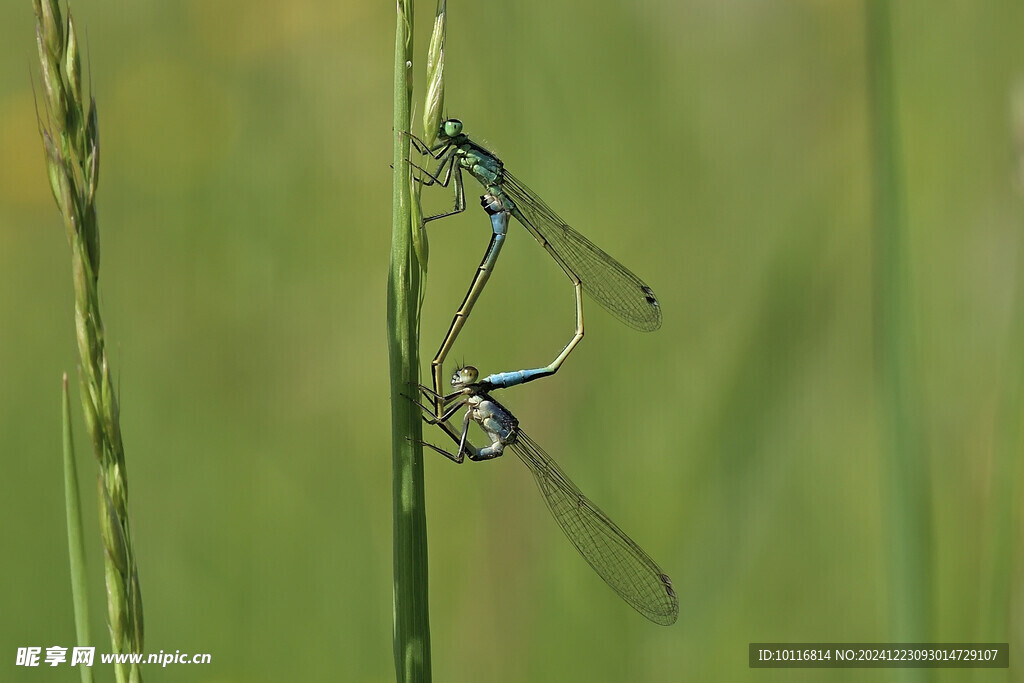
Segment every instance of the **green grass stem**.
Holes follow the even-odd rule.
[[[76,460],[74,450],[71,426],[70,403],[67,373],[62,377],[62,437],[66,514],[72,595],[76,633],[76,646],[87,647],[92,644],[89,628],[89,610],[87,590],[87,574],[85,564],[85,550]],[[83,683],[91,683],[93,679],[91,667],[78,666]]]
[[[929,471],[919,412],[920,399],[907,252],[907,237],[904,214],[901,163],[893,73],[890,6],[888,0],[870,0],[867,4],[866,41],[874,229],[873,238],[874,348],[883,441],[883,492],[887,507],[884,526],[888,535],[889,565],[889,602],[892,622],[891,639],[901,641],[930,641],[932,618],[932,530]],[[900,669],[903,680],[927,680],[927,669]]]
[[[989,512],[990,525],[985,562],[986,597],[981,614],[978,640],[1009,641],[1011,652],[1024,647],[1024,623],[1013,623],[1013,618],[1021,619],[1011,609],[1011,605],[1020,604],[1022,583],[1013,579],[1021,576],[1020,567],[1024,558],[1020,557],[1019,521],[1024,510],[1020,503],[1020,489],[1024,473],[1024,398],[1024,357],[1019,342],[1024,338],[1024,282],[1020,268],[1024,261],[1024,240],[1019,240],[1017,280],[1003,366],[1006,370],[1003,374],[991,472],[991,504]],[[1011,111],[1017,155],[1017,169],[1016,186],[1020,195],[1024,197],[1024,82],[1019,82],[1012,94]]]
[[[426,519],[424,495],[422,434],[420,409],[407,397],[415,394],[419,379],[419,307],[423,268],[419,260],[423,252],[414,248],[414,231],[419,231],[419,222],[414,219],[407,133],[411,128],[413,0],[398,0],[394,73],[393,170],[393,213],[391,258],[387,292],[387,320],[392,418],[394,631],[393,638],[396,678],[399,682],[426,682],[431,680]]]

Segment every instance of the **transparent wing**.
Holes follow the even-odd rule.
[[[510,446],[531,471],[550,511],[566,535],[583,557],[608,585],[636,610],[656,624],[671,625],[676,621],[678,614],[678,601],[670,579],[647,554],[581,492],[551,458],[522,431],[518,431],[516,440]]]
[[[505,170],[502,187],[519,209],[513,215],[545,246],[558,255],[583,283],[583,288],[605,308],[629,326],[642,331],[652,331],[661,327],[662,315],[659,303],[651,288],[620,263],[564,222],[530,189]]]

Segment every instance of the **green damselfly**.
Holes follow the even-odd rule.
[[[414,148],[439,162],[433,172],[426,171],[420,182],[448,187],[454,178],[455,203],[453,210],[425,218],[424,223],[462,212],[466,206],[462,172],[467,172],[486,188],[481,202],[491,219],[492,237],[472,283],[432,363],[433,392],[438,395],[443,393],[443,363],[489,277],[503,245],[510,216],[514,216],[548,252],[573,283],[576,296],[576,333],[554,360],[545,367],[493,374],[480,380],[480,384],[493,388],[509,387],[554,374],[583,336],[582,291],[586,291],[610,312],[631,327],[643,331],[652,331],[660,327],[662,320],[660,305],[652,289],[625,267],[563,221],[530,189],[506,170],[498,157],[469,138],[463,131],[463,123],[455,118],[442,122],[437,143],[431,147],[411,135]],[[440,403],[435,402],[435,417],[439,417],[442,410]]]

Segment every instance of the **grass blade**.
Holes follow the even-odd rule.
[[[418,335],[423,266],[419,259],[425,253],[414,248],[413,236],[420,224],[413,217],[414,210],[410,186],[409,144],[406,135],[410,129],[412,81],[412,37],[413,9],[412,0],[398,0],[394,76],[394,105],[393,208],[392,245],[387,294],[387,317],[392,418],[394,623],[393,642],[397,681],[431,681],[426,524],[423,477],[422,429],[419,408],[406,397],[419,382]]]
[[[71,584],[74,610],[76,634],[76,646],[87,647],[91,645],[91,638],[89,630],[89,610],[87,590],[87,575],[85,565],[85,552],[77,469],[71,427],[70,404],[67,373],[62,377],[62,437],[65,497]],[[93,679],[91,667],[78,666],[83,683],[91,683]]]
[[[870,134],[874,212],[874,343],[883,439],[884,480],[882,486],[887,502],[886,523],[890,563],[891,640],[910,642],[930,642],[932,615],[932,530],[929,471],[920,420],[917,412],[919,387],[914,337],[901,178],[901,168],[891,50],[891,20],[888,0],[869,0],[867,4],[866,40]],[[900,669],[903,680],[926,680],[930,675],[927,669]]]

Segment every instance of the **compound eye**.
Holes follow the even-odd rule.
[[[461,379],[464,384],[472,384],[478,379],[478,370],[472,366],[467,366],[461,369],[459,374]]]
[[[450,119],[443,122],[442,127],[442,132],[445,137],[454,137],[458,135],[462,132],[463,125],[461,121],[457,119]]]

